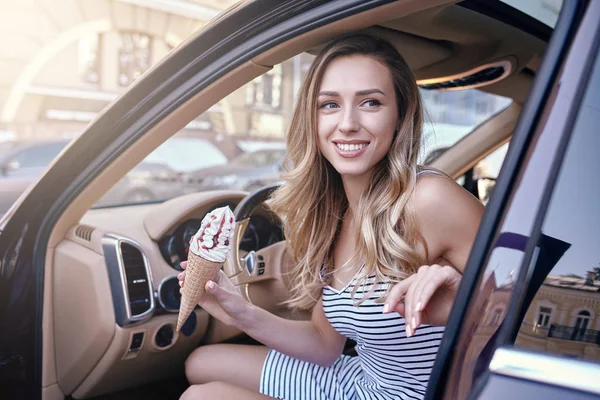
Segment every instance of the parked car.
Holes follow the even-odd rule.
[[[280,176],[282,169],[282,165],[285,154],[285,149],[264,149],[243,153],[234,158],[224,165],[220,165],[213,167],[204,168],[186,174],[186,189],[191,192],[207,190],[228,189],[239,189],[247,191],[252,191],[281,181]]]
[[[290,296],[286,284],[287,260],[279,222],[265,204],[269,189],[248,193],[233,189],[188,194],[152,204],[131,203],[99,210],[92,205],[165,139],[244,82],[256,82],[257,76],[301,51],[311,51],[341,34],[364,30],[386,38],[405,51],[406,59],[422,87],[437,90],[478,88],[513,99],[510,106],[494,115],[434,160],[431,165],[456,178],[471,170],[480,160],[510,140],[510,146],[480,225],[429,381],[425,399],[597,399],[600,395],[600,282],[595,269],[600,259],[600,179],[600,137],[596,128],[600,113],[600,1],[566,1],[554,30],[534,17],[503,2],[478,1],[296,0],[257,0],[239,3],[199,31],[131,87],[76,139],[0,222],[0,387],[3,399],[177,398],[185,388],[184,360],[200,344],[249,342],[242,332],[220,323],[199,307],[181,332],[174,331],[179,303],[175,265],[202,217],[216,205],[240,206],[236,215],[249,229],[235,233],[230,257],[222,269],[253,303],[286,318],[306,317],[291,313],[281,302]],[[241,259],[252,246],[262,261],[261,272],[253,274]]]
[[[217,147],[203,139],[174,137],[163,144],[132,169],[95,204],[104,206],[125,203],[164,200],[183,194],[185,186],[181,178],[182,174],[191,169],[211,166],[225,163],[227,159]],[[0,215],[6,212],[19,196],[34,182],[38,179],[53,159],[69,144],[70,140],[62,139],[53,140],[16,140],[0,143]],[[181,156],[189,153],[190,157]],[[174,157],[173,153],[181,155]]]
[[[0,143],[0,215],[7,211],[19,196],[39,177],[48,165],[64,148],[70,142],[67,140],[57,140],[23,141],[11,140]]]

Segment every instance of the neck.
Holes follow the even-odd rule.
[[[360,197],[367,188],[370,182],[371,178],[371,174],[366,174],[358,176],[351,176],[343,175],[342,180],[349,207],[349,212],[355,215],[358,210],[358,205]]]

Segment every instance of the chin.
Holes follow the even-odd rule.
[[[365,167],[359,168],[356,167],[352,168],[347,167],[335,168],[335,165],[334,167],[339,174],[343,177],[357,177],[362,176],[367,173],[369,169]]]

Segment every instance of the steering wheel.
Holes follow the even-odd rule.
[[[240,257],[240,245],[243,237],[249,224],[250,218],[256,209],[267,200],[271,195],[280,185],[272,185],[257,190],[251,193],[247,196],[239,203],[234,212],[236,220],[234,231],[231,240],[231,247],[223,267],[225,274],[230,277],[236,276],[244,272],[251,276],[256,276],[259,272],[259,260],[256,252],[252,251],[244,257]]]
[[[287,249],[285,240],[276,243],[256,251],[250,251],[244,258],[240,257],[240,244],[248,226],[250,218],[253,214],[271,195],[280,185],[274,185],[259,189],[251,193],[240,202],[235,211],[236,223],[231,240],[231,248],[223,268],[225,273],[240,290],[241,294],[251,303],[282,317],[307,320],[311,315],[310,311],[297,311],[291,312],[287,306],[281,305],[289,298],[290,276],[288,272],[293,268],[294,263]]]

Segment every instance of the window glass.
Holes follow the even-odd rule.
[[[17,154],[12,161],[18,163],[19,168],[46,167],[59,153],[65,147],[66,143],[49,143],[47,144],[41,144],[25,149]]]
[[[519,330],[514,342],[515,347],[569,357],[600,361],[600,319],[600,245],[600,181],[597,176],[600,166],[600,138],[595,127],[600,117],[600,69],[597,59],[582,103],[574,105],[572,92],[584,77],[574,76],[565,68],[553,87],[540,124],[536,128],[533,151],[528,154],[526,167],[515,183],[507,213],[502,216],[502,222],[486,254],[485,268],[477,283],[463,319],[453,352],[446,391],[454,398],[466,398],[480,378],[484,379],[490,362],[498,346],[506,345],[502,333],[508,314],[517,321]],[[549,183],[555,183],[539,236],[534,231],[540,205]],[[509,310],[515,288],[519,288],[517,280],[523,273],[527,269],[525,294],[519,298],[519,308]],[[571,135],[563,160],[552,156],[560,145],[560,139],[563,129],[569,129]],[[533,239],[536,244],[527,265],[523,261]],[[556,181],[552,176],[553,162],[562,162]],[[571,110],[578,113],[573,118],[569,114]],[[573,127],[568,126],[568,121],[574,121]]]
[[[147,157],[143,162],[101,200],[98,205],[135,202],[141,200],[163,200],[180,195],[210,190],[233,189],[249,191],[280,182],[281,165],[285,154],[285,134],[291,119],[298,92],[314,56],[307,54],[302,54],[282,63],[238,89],[191,122]],[[427,120],[424,129],[422,156],[436,157],[469,133],[479,124],[484,122],[509,105],[510,99],[493,95],[474,89],[459,91],[434,91],[421,89]],[[496,174],[503,157],[491,155],[480,163],[482,171],[489,163],[490,175]],[[150,164],[167,166],[174,178],[169,180],[161,179],[157,184],[156,168],[150,170]],[[132,191],[139,192],[136,196],[131,195]]]
[[[461,185],[479,199],[483,204],[487,204],[494,188],[502,164],[508,150],[509,143],[505,143],[480,161],[470,170],[456,179],[457,183]]]
[[[477,89],[456,90],[448,91],[430,90],[420,89],[422,96],[425,114],[425,122],[423,132],[423,140],[419,162],[426,165],[430,164],[448,149],[466,136],[478,126],[509,106],[513,100],[508,98],[488,93]]]
[[[562,6],[563,0],[530,0],[526,1],[520,0],[500,0],[509,5],[551,27],[554,28],[556,24],[560,10]]]
[[[600,137],[597,133],[597,122],[600,118],[600,68],[597,60],[595,70],[579,113],[578,119],[554,188],[542,227],[539,245],[540,251],[532,280],[540,280],[539,288],[534,286],[529,294],[532,300],[523,320],[515,346],[554,354],[600,362],[600,181],[597,176],[600,169]]]
[[[136,32],[120,32],[120,47],[118,51],[118,84],[121,86],[127,86],[142,75],[151,65],[151,56],[152,40],[150,36]]]

